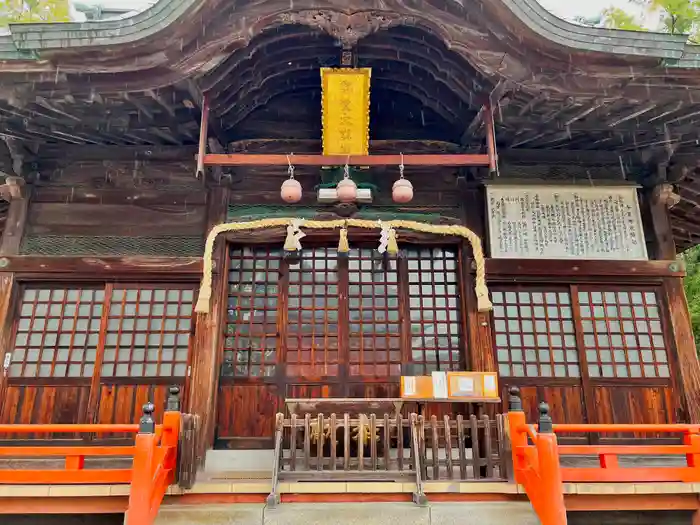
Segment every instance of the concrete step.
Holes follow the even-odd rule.
[[[185,506],[168,506],[161,509],[154,525],[363,525],[539,525],[539,521],[528,502],[488,502],[432,503],[424,507],[409,503],[282,503],[272,509],[260,504],[199,505]]]

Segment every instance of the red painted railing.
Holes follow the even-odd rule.
[[[133,446],[15,446],[0,447],[0,456],[14,459],[29,458],[40,461],[55,458],[66,458],[62,469],[0,469],[0,484],[130,484],[131,488],[125,525],[151,525],[154,521],[161,503],[168,487],[175,482],[181,415],[179,409],[179,388],[172,387],[162,425],[156,425],[152,416],[154,408],[150,403],[143,406],[143,415],[138,424],[116,424],[112,425],[86,424],[67,425],[63,424],[9,425],[0,425],[0,434],[59,433],[104,435],[118,433],[134,433],[135,437]],[[91,458],[131,460],[131,468],[85,468],[85,457]]]
[[[563,482],[700,482],[700,425],[632,425],[568,424],[554,425],[549,414],[549,408],[544,402],[540,406],[540,416],[538,425],[527,425],[518,388],[510,388],[508,424],[512,450],[515,481],[523,486],[543,525],[566,525],[567,521],[563,490]],[[558,445],[555,433],[616,433],[621,432],[668,434],[680,434],[683,438],[683,445]],[[665,466],[622,467],[619,462],[619,456],[685,456],[685,465]],[[594,456],[598,458],[597,466],[585,467],[561,467],[561,456]]]

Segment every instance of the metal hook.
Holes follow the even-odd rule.
[[[404,153],[400,152],[401,161],[399,167],[400,175],[400,179],[403,179],[404,177],[404,167],[405,169],[404,163],[404,159],[403,154]]]
[[[344,167],[344,178],[347,179],[349,178],[349,167],[350,155],[348,155],[346,161],[346,163]]]
[[[291,157],[293,156],[293,153],[289,153],[291,154],[287,154],[288,168],[288,173],[290,177],[290,179],[294,179],[294,170],[295,170],[294,166],[291,161]]]

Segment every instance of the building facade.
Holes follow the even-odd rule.
[[[289,398],[398,398],[400,376],[462,370],[497,372],[504,403],[508,387],[520,387],[529,420],[536,420],[539,401],[549,402],[556,423],[700,423],[700,372],[677,254],[700,240],[699,184],[696,128],[700,96],[697,50],[684,37],[577,27],[553,17],[532,0],[405,2],[219,2],[207,0],[162,0],[144,12],[120,21],[14,26],[0,42],[0,168],[6,175],[3,237],[0,247],[0,423],[130,423],[139,417],[143,403],[152,400],[160,418],[170,385],[181,386],[185,411],[199,416],[197,464],[202,467],[207,449],[272,449],[275,417]],[[369,191],[371,201],[339,202],[318,197],[343,179],[343,162],[326,167],[297,159],[322,152],[322,68],[370,68],[369,156],[392,155],[384,164],[345,166],[359,188]],[[300,252],[285,255],[286,227],[228,231],[214,243],[210,268],[203,261],[206,236],[216,225],[273,219],[415,221],[425,225],[466,227],[480,239],[484,261],[462,236],[396,227],[398,255],[378,255],[379,232],[348,227],[349,254],[338,254],[338,229],[305,230]],[[279,196],[291,166],[304,191],[292,205]],[[471,415],[470,404],[427,404],[426,415]],[[406,204],[392,201],[392,186],[401,175],[412,182],[414,198]],[[195,311],[202,275],[213,275],[206,310]],[[616,442],[639,438],[631,434],[602,434],[592,440]],[[484,270],[490,308],[480,301],[478,275]],[[71,439],[70,435],[36,435],[36,439]],[[467,162],[459,155],[481,156],[483,163]],[[242,154],[259,156],[246,164]]]

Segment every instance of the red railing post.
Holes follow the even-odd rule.
[[[539,517],[542,525],[567,525],[566,509],[564,500],[562,476],[559,458],[557,440],[553,427],[552,420],[549,414],[549,406],[545,403],[541,403],[539,407],[540,417],[539,417],[537,438],[535,446],[537,451],[539,478],[539,486],[535,489],[537,493],[537,503],[533,502],[533,506]]]
[[[509,409],[507,414],[508,424],[508,431],[511,444],[513,467],[513,475],[516,483],[525,486],[526,459],[524,453],[525,448],[528,444],[527,433],[522,431],[526,425],[526,420],[520,396],[520,390],[516,387],[509,388]]]
[[[548,405],[544,402],[540,406],[539,428],[537,433],[531,432],[534,445],[528,444],[528,430],[519,389],[515,387],[510,389],[508,419],[513,458],[514,477],[516,482],[523,486],[533,507],[539,518],[542,525],[568,525],[564,500],[562,476],[559,461],[556,437],[554,433]]]
[[[125,525],[150,525],[151,507],[151,499],[153,480],[153,475],[156,445],[155,423],[152,416],[154,409],[153,404],[147,403],[143,408],[143,414],[139,424],[139,431],[136,436],[131,485],[128,508],[125,519]]]
[[[698,434],[697,429],[694,429],[684,434],[683,438],[684,444],[692,447],[695,451],[700,450],[700,434]],[[686,458],[687,466],[694,469],[700,469],[700,453],[695,452],[686,454]]]

